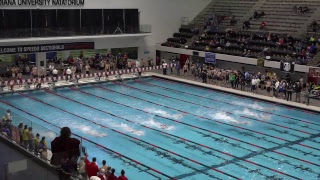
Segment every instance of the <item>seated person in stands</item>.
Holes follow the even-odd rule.
[[[311,24],[310,27],[312,28],[313,32],[316,32],[317,30],[318,24],[317,26],[317,21],[314,19]]]
[[[314,42],[315,40],[315,39],[312,35],[309,40],[310,42]]]
[[[225,49],[226,49],[230,47],[231,45],[231,44],[228,40],[225,47]]]
[[[293,8],[292,12],[294,13],[298,13],[298,7],[295,5]]]
[[[306,5],[302,7],[302,13],[305,13],[309,11],[309,9]]]
[[[298,14],[302,14],[302,6],[299,6],[298,9],[297,13],[298,11]]]
[[[232,17],[230,21],[230,26],[234,26],[237,22],[234,15],[232,15]]]
[[[266,23],[267,22],[263,21],[261,23],[260,29],[265,29],[266,27]]]
[[[279,38],[279,40],[276,44],[276,45],[278,49],[284,45],[284,39],[283,38]]]
[[[251,55],[251,51],[249,49],[245,55],[246,57],[247,55],[247,57]]]
[[[316,48],[314,44],[312,42],[312,44],[309,49],[309,52],[313,54],[315,53]]]
[[[248,30],[250,28],[251,24],[249,21],[244,21],[243,26],[243,30],[246,30],[244,29]]]
[[[253,17],[254,19],[258,19],[259,18],[259,14],[255,9]]]
[[[244,57],[247,53],[247,50],[245,48],[244,51],[243,50],[242,54]]]
[[[265,16],[265,15],[264,11],[261,11],[259,15],[261,17]]]

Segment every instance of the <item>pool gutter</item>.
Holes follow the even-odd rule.
[[[277,104],[285,105],[285,106],[297,108],[305,110],[312,111],[318,113],[320,113],[320,107],[308,105],[300,103],[285,100],[256,94],[255,95],[249,92],[242,91],[224,87],[208,84],[198,82],[190,80],[188,80],[176,77],[168,76],[163,75],[158,73],[151,73],[151,72],[147,74],[149,74],[156,77],[169,80],[188,84],[202,87],[223,92],[251,98],[269,102]]]

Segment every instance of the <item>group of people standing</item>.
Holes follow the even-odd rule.
[[[308,104],[308,94],[313,88],[314,84],[305,83],[303,77],[296,81],[291,80],[289,76],[283,78],[279,78],[275,72],[268,72],[267,70],[263,73],[258,72],[258,73],[241,70],[221,69],[215,67],[211,65],[202,64],[198,61],[195,63],[187,59],[182,67],[183,71],[183,76],[193,76],[195,80],[201,79],[203,83],[215,84],[219,86],[229,86],[234,89],[239,89],[243,91],[249,91],[256,95],[261,90],[266,90],[268,96],[286,99],[288,101],[292,101],[293,93],[295,96],[295,101],[300,103],[302,94],[304,94],[304,98],[303,102]],[[172,69],[170,74],[180,76],[180,63],[179,59],[175,58],[174,60],[171,60],[169,65],[163,58],[163,62],[162,66],[164,75],[167,75],[168,68]],[[173,73],[173,69],[176,69],[176,73]]]

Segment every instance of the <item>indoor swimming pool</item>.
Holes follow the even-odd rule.
[[[20,122],[32,125],[34,133],[39,132],[41,136],[46,136],[49,143],[60,132],[59,128],[66,126],[70,127],[75,137],[81,139],[83,145],[89,154],[89,158],[96,157],[100,166],[102,160],[106,160],[107,164],[115,168],[117,176],[122,169],[126,170],[126,176],[131,180],[142,179],[148,180],[157,179],[184,179],[188,180],[215,179],[268,179],[272,180],[289,179],[320,179],[320,125],[319,114],[303,110],[225,93],[213,90],[153,77],[121,82],[112,82],[71,87],[58,88],[54,90],[44,90],[1,95],[0,104],[1,110],[11,109],[15,126]]]

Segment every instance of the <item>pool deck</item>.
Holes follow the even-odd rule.
[[[221,91],[247,97],[261,100],[271,102],[277,104],[281,104],[289,106],[313,111],[318,112],[320,113],[320,107],[313,105],[308,105],[291,101],[287,101],[283,99],[276,98],[270,97],[263,95],[257,94],[253,94],[249,92],[243,91],[238,90],[230,88],[218,86],[217,85],[207,84],[200,82],[183,78],[183,76],[178,77],[167,75],[163,75],[159,73],[151,72],[147,74],[149,74],[153,76],[171,80],[194,85]],[[316,103],[320,103],[320,101],[316,100],[314,101],[319,101]]]
[[[91,84],[96,83],[100,83],[112,81],[117,81],[122,79],[124,80],[129,79],[133,79],[138,78],[138,76],[133,74],[125,74],[120,77],[114,76],[109,76],[109,78],[104,78],[104,77],[99,80],[96,78],[85,78],[79,79],[78,83],[77,83],[73,81],[69,81],[63,80],[57,81],[53,87],[55,88],[72,86],[79,85]],[[41,84],[41,88],[37,89],[35,84],[31,84],[29,89],[25,87],[27,86],[23,85],[20,87],[19,85],[15,85],[14,87],[14,91],[10,90],[8,86],[4,87],[2,93],[0,90],[0,94],[6,94],[18,92],[30,91],[37,90],[46,89],[50,88],[50,84],[47,82]],[[143,77],[149,77],[152,76],[148,73],[144,73],[140,76]]]
[[[211,84],[206,84],[198,81],[189,76],[186,77],[182,76],[177,77],[172,75],[163,75],[157,71],[151,72],[146,72],[141,75],[141,77],[148,77],[153,76],[185,83],[212,89],[247,97],[270,102],[277,104],[281,104],[302,109],[314,111],[320,113],[320,101],[318,100],[311,99],[309,105],[304,104],[291,101],[287,101],[283,99],[270,97],[265,95],[262,93],[257,94],[253,94],[250,92],[242,91],[235,89],[230,88]],[[117,81],[123,79],[134,79],[139,77],[134,74],[125,74],[120,77],[115,76],[111,76],[107,79],[103,77],[99,80],[93,77],[91,78],[84,78],[79,80],[78,85],[82,85],[96,83],[101,83],[111,81]],[[42,84],[40,89],[36,89],[34,84],[30,85],[30,88],[26,88],[25,86],[20,87],[17,85],[14,86],[14,92],[7,88],[9,87],[4,87],[2,92],[0,94],[4,94],[18,92],[30,91],[35,90],[46,89],[50,88],[50,83],[46,82]],[[77,83],[64,80],[60,80],[55,83],[54,88],[63,87],[74,86],[78,84]],[[303,97],[300,98],[303,99]]]

